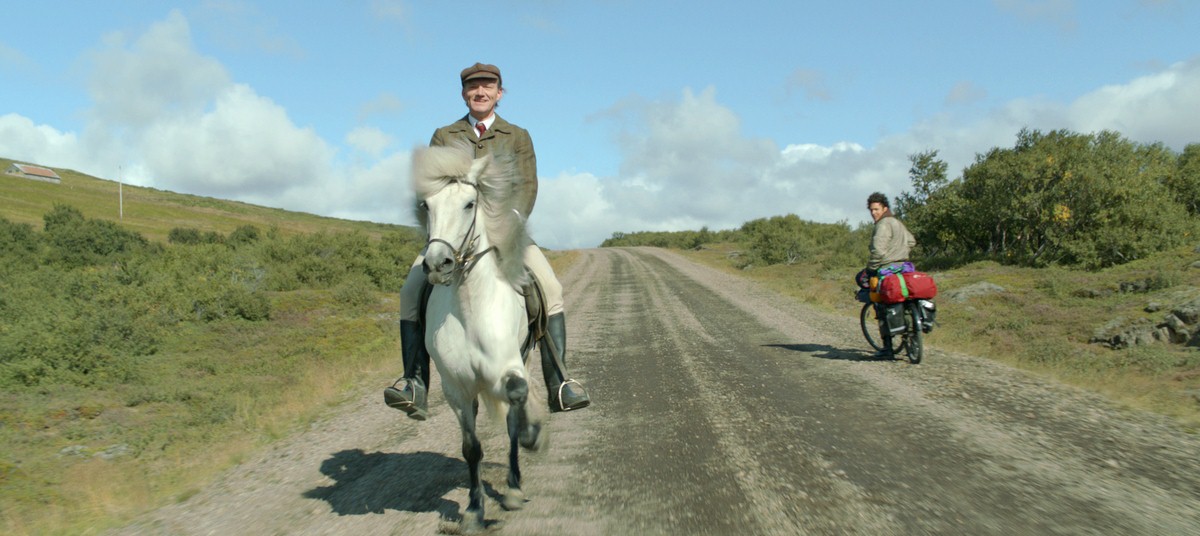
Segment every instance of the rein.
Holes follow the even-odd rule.
[[[460,280],[465,278],[484,256],[491,252],[495,252],[498,257],[500,251],[493,245],[480,252],[475,251],[479,235],[475,233],[479,211],[479,188],[477,184],[456,179],[450,182],[472,186],[476,191],[476,202],[471,223],[460,244],[457,248],[446,240],[439,238],[431,238],[427,241],[426,248],[437,241],[450,248],[454,258],[454,265],[451,271],[452,274],[459,274]]]

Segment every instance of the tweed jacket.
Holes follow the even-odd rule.
[[[900,220],[889,213],[875,223],[872,239],[869,247],[870,255],[867,267],[872,270],[876,270],[888,264],[908,260],[912,247],[916,245],[915,237],[911,234]]]
[[[464,143],[472,147],[476,158],[489,154],[501,158],[514,158],[518,173],[524,178],[522,186],[523,190],[518,206],[522,216],[528,218],[532,211],[536,200],[538,186],[536,164],[536,158],[532,141],[528,131],[505,120],[497,115],[494,122],[481,138],[477,136],[466,116],[435,131],[430,141],[430,146],[444,146]]]

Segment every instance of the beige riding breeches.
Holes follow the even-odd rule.
[[[537,245],[531,244],[524,250],[524,262],[543,289],[548,316],[564,312],[562,287],[545,256]],[[421,295],[426,283],[426,275],[421,267],[425,253],[421,253],[416,258],[401,290],[400,320],[420,321],[420,310]]]

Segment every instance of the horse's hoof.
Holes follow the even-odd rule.
[[[501,505],[505,510],[512,511],[523,509],[525,501],[523,491],[519,489],[510,489],[501,497]]]
[[[485,531],[486,527],[484,521],[471,514],[468,514],[461,520],[459,528],[461,534],[479,534]]]

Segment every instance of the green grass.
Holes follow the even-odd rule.
[[[1149,302],[1175,305],[1184,296],[1200,295],[1200,270],[1189,266],[1200,259],[1196,244],[1098,272],[1052,268],[1037,269],[1003,266],[994,262],[981,262],[933,274],[939,286],[938,328],[927,338],[932,347],[986,357],[1097,392],[1127,405],[1169,416],[1187,429],[1200,431],[1200,348],[1162,344],[1115,350],[1088,341],[1097,329],[1113,318],[1160,320],[1168,311],[1146,312]],[[841,271],[800,264],[738,270],[729,256],[738,246],[722,244],[682,253],[700,262],[759,282],[783,294],[846,317],[846,322],[856,322],[861,305],[853,299],[853,267]],[[946,293],[983,280],[1006,288],[1005,293],[983,296],[959,303],[946,299]],[[1120,282],[1150,281],[1148,293],[1118,293]],[[1090,290],[1111,291],[1098,297],[1085,297]]]
[[[360,386],[385,381],[399,370],[395,324],[398,297],[381,293],[365,306],[348,306],[334,299],[331,291],[297,291],[272,295],[273,318],[270,322],[222,321],[205,324],[186,324],[163,343],[161,351],[139,363],[137,380],[109,389],[47,389],[0,395],[0,450],[6,452],[0,470],[0,526],[5,534],[91,534],[127,520],[150,507],[182,499],[196,492],[219,471],[245,458],[257,448],[294,432]]]
[[[254,322],[238,319],[178,323],[159,332],[153,355],[117,356],[124,380],[69,385],[52,382],[0,392],[0,534],[94,534],[123,523],[145,511],[193,495],[219,473],[271,442],[294,433],[359,388],[388,381],[400,371],[396,325],[398,295],[379,291],[363,274],[326,289],[269,293],[271,319]],[[124,216],[119,215],[117,183],[58,168],[61,185],[0,174],[0,217],[41,230],[44,216],[58,204],[71,205],[88,218],[112,221],[153,241],[164,242],[173,228],[185,227],[227,235],[244,224],[278,231],[280,236],[362,234],[375,241],[404,227],[344,220],[124,185]],[[95,267],[75,279],[88,281]],[[0,159],[0,169],[7,169],[10,161]]]

